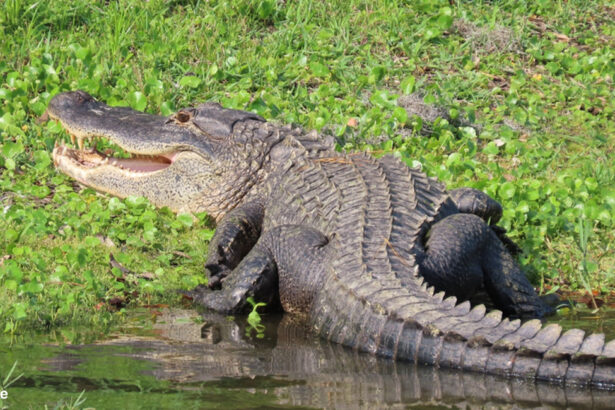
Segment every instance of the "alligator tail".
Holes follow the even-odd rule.
[[[483,304],[470,309],[469,301],[457,305],[454,297],[444,298],[442,293],[436,294],[424,284],[395,309],[391,303],[380,304],[367,301],[381,298],[355,297],[374,290],[373,283],[349,284],[333,278],[327,281],[319,298],[313,306],[312,321],[319,334],[331,341],[380,356],[440,367],[518,378],[549,381],[569,385],[589,385],[600,388],[615,389],[615,340],[605,343],[604,334],[585,335],[585,331],[574,329],[563,332],[558,324],[543,326],[539,320],[531,320],[521,324],[520,320],[502,319],[502,313],[496,309],[487,313]],[[379,288],[375,293],[396,293],[392,290]],[[401,297],[391,294],[391,301]]]

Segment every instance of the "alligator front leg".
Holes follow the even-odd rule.
[[[260,235],[263,218],[263,206],[257,202],[250,202],[232,210],[219,222],[209,246],[209,251],[205,267],[208,272],[209,279],[208,286],[212,289],[219,289],[222,281],[239,263],[248,253],[257,242]]]
[[[220,290],[212,290],[201,287],[189,293],[195,302],[222,313],[243,313],[249,308],[248,297],[253,297],[257,302],[266,302],[271,310],[281,303],[286,311],[307,311],[324,272],[324,249],[329,240],[320,232],[311,228],[295,225],[282,225],[265,232],[243,260],[229,273]]]
[[[259,302],[264,302],[269,305],[276,304],[279,299],[277,267],[269,249],[258,242],[248,254],[233,270],[229,272],[224,281],[220,283],[219,290],[212,290],[206,287],[198,287],[189,293],[193,298],[194,302],[221,313],[232,314],[245,312],[249,306],[247,298],[251,296]]]

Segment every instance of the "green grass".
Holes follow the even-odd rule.
[[[56,124],[36,122],[51,97],[61,91],[82,89],[109,103],[167,115],[179,108],[205,100],[217,100],[227,107],[252,110],[275,122],[292,123],[335,135],[344,150],[396,151],[407,164],[420,166],[452,187],[472,186],[483,190],[504,204],[503,224],[524,251],[519,261],[542,290],[588,288],[607,293],[615,283],[613,240],[615,213],[614,113],[615,39],[615,8],[606,1],[523,1],[473,2],[423,1],[181,1],[40,1],[6,0],[0,3],[0,196],[4,210],[0,214],[0,331],[15,332],[28,327],[44,328],[77,323],[107,325],[123,315],[107,310],[111,300],[129,306],[158,303],[180,303],[174,289],[192,287],[203,280],[202,267],[212,227],[206,216],[190,217],[157,210],[141,199],[118,200],[81,188],[54,170],[49,154],[57,138],[68,138]],[[432,124],[399,107],[397,99],[416,92],[442,115]],[[134,273],[125,278],[109,265],[110,254]]]

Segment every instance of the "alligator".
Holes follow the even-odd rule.
[[[168,117],[139,112],[126,107],[110,107],[82,91],[59,93],[48,102],[48,116],[59,121],[77,143],[77,149],[58,144],[52,155],[56,168],[91,188],[120,197],[141,194],[157,206],[166,206],[177,212],[206,212],[216,220],[217,229],[210,243],[206,266],[210,281],[189,292],[195,303],[222,313],[236,314],[250,310],[250,297],[304,319],[317,334],[330,341],[379,356],[423,364],[502,376],[615,389],[615,341],[606,342],[603,334],[587,335],[577,328],[563,332],[558,324],[543,325],[538,318],[553,311],[539,298],[493,225],[502,213],[499,204],[480,191],[467,188],[447,191],[443,184],[416,169],[409,168],[392,154],[376,158],[365,153],[336,152],[333,141],[291,126],[277,126],[250,112],[222,108],[218,103],[206,103],[181,110]],[[130,154],[130,158],[112,158],[96,149],[95,139],[103,137]],[[498,309],[489,310],[482,304],[472,306],[467,299],[483,288]],[[535,317],[524,322],[515,317]]]

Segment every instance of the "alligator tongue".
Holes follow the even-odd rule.
[[[118,165],[125,168],[133,171],[144,172],[151,172],[166,168],[170,165],[170,162],[153,160],[154,159],[134,158],[116,158],[112,160],[112,165]]]
[[[107,163],[125,169],[136,172],[152,172],[167,168],[174,160],[176,153],[169,153],[156,156],[137,156],[129,158],[116,158],[108,156],[96,150],[79,150],[68,148],[64,146],[55,148],[54,153],[58,150],[58,155],[68,155],[85,167],[96,167]]]

